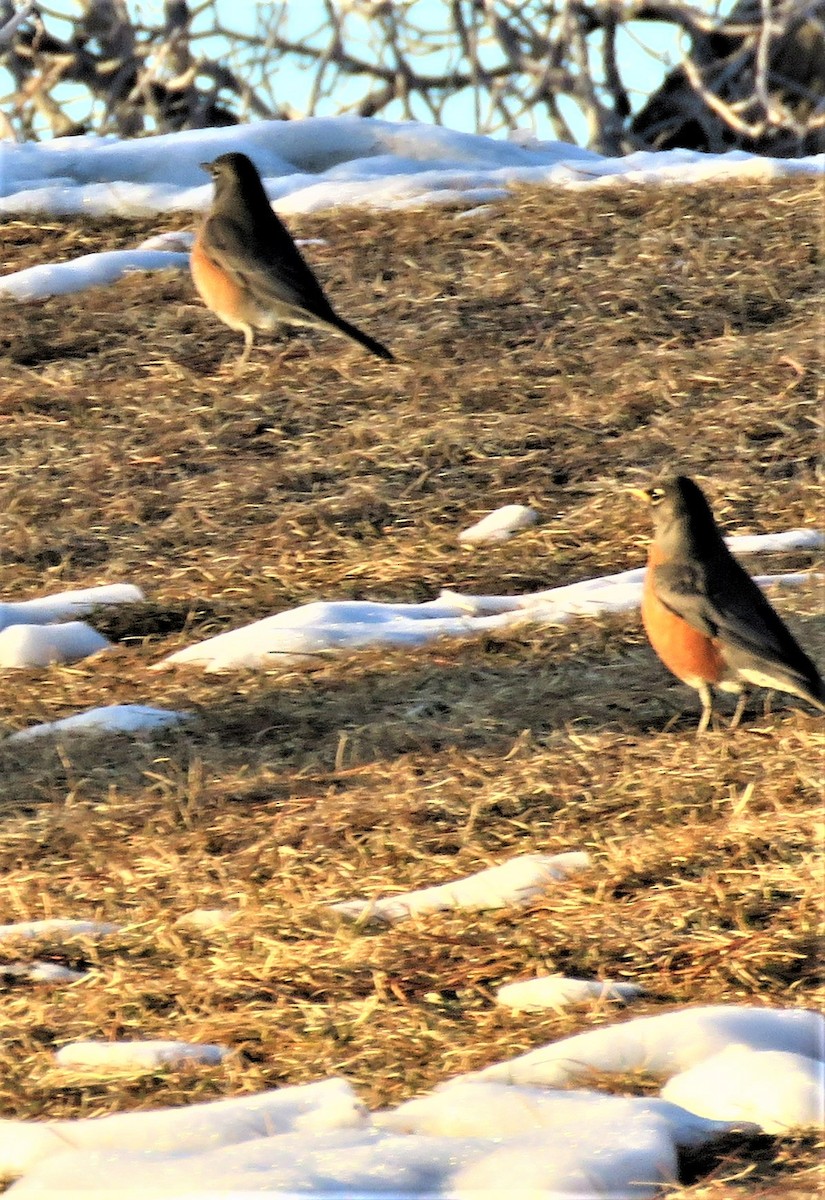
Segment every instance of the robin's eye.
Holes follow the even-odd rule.
[[[653,487],[648,493],[652,504],[657,504],[664,498],[665,492],[663,488],[659,487]]]

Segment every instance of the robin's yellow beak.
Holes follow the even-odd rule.
[[[651,496],[649,490],[641,488],[632,487],[627,489],[628,493],[638,499],[648,504],[651,502]]]
[[[210,175],[213,174],[214,162],[203,162],[199,164],[200,168]]]

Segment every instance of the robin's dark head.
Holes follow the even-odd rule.
[[[700,487],[687,476],[674,476],[666,478],[646,489],[632,488],[630,492],[650,505],[658,541],[674,541],[683,539],[707,541],[709,537],[716,538],[720,537],[711,509]]]
[[[230,152],[219,156],[214,161],[201,163],[201,168],[212,176],[215,184],[215,199],[239,191],[249,203],[256,203],[262,200],[268,205],[260,176],[256,167],[248,156],[239,152]]]

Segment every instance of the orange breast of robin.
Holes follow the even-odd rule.
[[[205,304],[218,316],[232,327],[241,328],[252,323],[245,311],[247,307],[242,287],[210,257],[203,243],[202,233],[199,233],[194,242],[190,257],[190,267],[195,286]]]
[[[653,564],[649,562],[645,577],[642,602],[642,619],[647,635],[654,650],[668,669],[683,682],[695,687],[700,682],[713,684],[721,680],[726,674],[725,664],[717,641],[696,629],[662,603],[655,592]]]

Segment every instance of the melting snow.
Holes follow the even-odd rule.
[[[687,1069],[721,1051],[733,1041],[755,1050],[779,1050],[814,1058],[822,1058],[825,1041],[825,1019],[821,1014],[801,1009],[780,1010],[743,1006],[697,1006],[650,1017],[641,1017],[619,1025],[600,1028],[555,1042],[516,1058],[490,1066],[478,1073],[478,1077],[515,1083],[557,1087],[586,1077],[589,1071],[620,1072],[644,1071],[665,1078]]]
[[[458,1079],[438,1086],[432,1092],[376,1116],[375,1123],[394,1132],[460,1137],[469,1135],[507,1138],[535,1130],[545,1129],[552,1132],[554,1147],[560,1144],[580,1149],[589,1142],[591,1122],[606,1123],[622,1129],[642,1115],[665,1127],[675,1146],[692,1147],[706,1144],[709,1133],[715,1135],[728,1129],[727,1122],[714,1123],[658,1097],[621,1097],[586,1091],[555,1091],[551,1089]]]
[[[437,600],[416,604],[397,604],[368,601],[317,601],[263,619],[177,651],[156,664],[154,670],[177,665],[197,665],[211,673],[248,668],[308,665],[332,651],[373,645],[416,646],[440,637],[468,637],[484,632],[514,628],[524,623],[561,624],[581,616],[596,618],[605,614],[632,611],[640,605],[644,568],[640,568],[523,596],[472,596],[444,590]],[[812,576],[800,572],[782,575],[756,577],[761,586],[796,586],[810,581]]]
[[[30,963],[17,962],[11,963],[0,963],[0,977],[4,976],[23,979],[33,982],[53,984],[72,983],[84,978],[87,973],[74,970],[61,964],[47,961],[35,961]]]
[[[227,1047],[209,1043],[196,1044],[179,1041],[155,1040],[112,1042],[90,1040],[67,1044],[55,1053],[59,1066],[119,1070],[134,1068],[140,1070],[161,1067],[177,1068],[191,1064],[218,1065],[232,1051]]]
[[[584,980],[553,975],[528,980],[512,982],[497,989],[496,998],[499,1003],[516,1011],[538,1011],[548,1008],[559,1011],[569,1007],[603,1001],[617,1001],[626,1003],[642,994],[642,989],[635,985],[621,982]]]
[[[75,621],[57,625],[10,625],[0,633],[0,669],[18,669],[47,666],[60,663],[70,663],[90,656],[110,647],[111,642],[86,623]]]
[[[501,542],[507,540],[520,531],[536,524],[539,515],[530,507],[517,504],[510,504],[502,507],[489,514],[472,526],[459,533],[458,539],[461,544],[466,545]]]
[[[71,619],[91,613],[96,607],[140,602],[144,600],[144,595],[138,587],[130,584],[114,584],[84,589],[64,592],[23,602],[0,602],[0,630],[15,625],[42,625]]]
[[[182,1195],[241,1193],[280,1195],[296,1193],[335,1196],[425,1196],[432,1200],[456,1200],[484,1194],[540,1197],[641,1198],[659,1195],[662,1186],[677,1181],[677,1150],[704,1147],[737,1130],[746,1135],[756,1128],[737,1120],[710,1120],[657,1097],[618,1097],[458,1079],[393,1110],[369,1117],[344,1080],[331,1080],[237,1100],[70,1122],[0,1122],[0,1170],[25,1177],[10,1189],[10,1196],[50,1198],[57,1194],[171,1200]]]
[[[97,921],[56,918],[49,918],[41,920],[26,921],[0,926],[0,941],[22,938],[28,939],[43,938],[64,940],[71,937],[96,937],[116,932],[121,928],[118,924]]]
[[[64,263],[38,265],[21,270],[0,280],[0,295],[25,301],[82,291],[94,286],[102,286],[114,283],[130,271],[144,271],[188,267],[189,253],[135,249],[99,252],[82,256]]]
[[[109,705],[88,710],[60,720],[36,725],[10,735],[7,742],[17,742],[51,736],[62,736],[66,734],[141,733],[190,720],[191,714],[186,712],[162,709],[139,705]]]
[[[42,1164],[48,1158],[74,1150],[102,1151],[106,1149],[133,1151],[142,1158],[148,1151],[160,1155],[187,1156],[235,1144],[291,1132],[314,1134],[327,1130],[362,1126],[368,1118],[350,1085],[342,1079],[331,1079],[311,1084],[280,1089],[234,1099],[93,1118],[39,1122],[0,1119],[0,1175],[18,1176]]]
[[[756,1123],[766,1133],[784,1133],[793,1128],[821,1129],[825,1123],[825,1061],[782,1050],[755,1049],[747,1045],[733,1044],[669,1080],[661,1092],[664,1097],[699,1115],[715,1119],[723,1112],[726,1119],[742,1119]]]
[[[630,611],[640,604],[644,567],[521,596],[470,596],[444,589],[438,599],[420,604],[361,601],[318,601],[274,615],[177,651],[156,664],[156,668],[189,663],[213,672],[311,663],[334,650],[381,644],[417,646],[439,637],[465,637],[487,631],[511,628],[526,621],[547,624],[565,623],[578,616],[597,617],[607,613]],[[74,661],[107,648],[111,643],[88,625],[77,621],[55,624],[104,604],[126,604],[143,600],[143,593],[133,585],[117,584],[17,603],[0,603],[0,667],[31,667]],[[732,549],[741,553],[819,548],[825,540],[817,530],[803,530],[727,539]],[[111,706],[108,728],[119,728],[129,732],[186,717],[181,712],[153,718],[151,709],[134,706]],[[814,577],[800,572],[755,578],[763,587],[803,585]],[[104,724],[105,709],[81,715],[91,726]]]
[[[765,178],[823,171],[825,154],[792,160],[762,158],[735,151],[724,155],[707,155],[685,150],[641,152],[618,158],[605,157],[570,144],[524,138],[501,140],[419,123],[341,117],[262,122],[225,129],[204,129],[129,141],[91,136],[64,138],[36,144],[5,144],[0,211],[140,215],[150,212],[203,209],[212,191],[198,163],[226,152],[242,150],[252,157],[266,181],[268,194],[282,212],[311,211],[351,204],[390,207],[439,203],[482,204],[506,196],[512,187],[525,184],[581,187],[622,181],[632,183],[691,183],[708,179]]]
[[[0,668],[29,668],[76,661],[108,648],[111,643],[88,624],[74,619],[99,607],[139,602],[144,599],[141,589],[129,584],[115,584],[61,593],[23,602],[0,602]]]
[[[66,1154],[38,1166],[8,1193],[14,1197],[53,1197],[57,1188],[64,1194],[101,1195],[118,1179],[117,1195],[155,1200],[193,1195],[193,1187],[215,1194],[328,1195],[340,1198],[425,1196],[432,1200],[501,1196],[536,1197],[640,1198],[657,1196],[662,1184],[676,1181],[677,1147],[707,1145],[732,1129],[731,1123],[706,1121],[662,1101],[544,1094],[478,1087],[469,1095],[466,1087],[449,1104],[464,1104],[463,1120],[439,1122],[431,1112],[429,1123],[480,1131],[461,1134],[396,1133],[352,1120],[311,1136],[299,1131],[278,1136],[276,1128],[256,1139],[227,1145],[217,1133],[209,1151],[161,1150],[147,1143],[143,1153],[117,1150]],[[501,1105],[501,1123],[489,1104]]]
[[[585,870],[591,865],[589,856],[583,852],[570,852],[554,855],[523,855],[459,880],[398,895],[372,900],[353,900],[334,903],[331,907],[344,916],[355,920],[376,919],[391,923],[436,912],[458,909],[476,911],[525,904],[543,892],[552,883],[566,881],[569,877]]]

